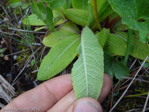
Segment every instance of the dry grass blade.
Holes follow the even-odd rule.
[[[36,54],[38,50],[39,51],[42,47],[39,47],[36,51],[31,54],[27,60],[26,63],[22,69],[13,81],[12,84],[13,85],[17,84],[16,83],[16,81],[21,74],[27,66],[28,64],[34,56],[35,52]]]
[[[149,95],[149,90],[148,93],[144,106],[144,107],[142,112],[145,112],[146,111],[147,103],[148,105]]]
[[[26,30],[18,29],[13,28],[9,28],[9,30],[12,30],[20,32],[31,33],[32,33],[45,34],[47,32],[39,32]]]
[[[128,111],[125,112],[141,112],[141,111],[140,107],[139,109],[132,109]],[[148,112],[149,108],[146,108],[146,112],[147,110]]]

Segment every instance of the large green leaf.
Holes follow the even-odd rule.
[[[103,83],[104,64],[103,61],[103,50],[94,34],[93,33],[88,27],[85,27],[82,32],[81,39],[81,43],[79,49],[78,47],[78,52],[80,56],[78,60],[77,60],[73,66],[72,73],[72,79],[73,87],[76,97],[76,98],[87,97],[92,97],[96,99],[97,99],[100,93]]]
[[[106,45],[108,46],[105,47],[105,51],[106,50],[114,54],[115,55],[125,56],[126,49],[127,45],[127,33],[123,32],[117,32],[114,34],[110,34],[109,38]],[[140,41],[133,37],[132,36],[132,41],[130,51],[130,55],[136,58],[143,60],[149,55],[149,44],[140,42]],[[149,58],[147,61],[149,62]]]
[[[28,16],[22,20],[22,23],[26,25],[39,26],[44,26],[45,24],[41,19],[40,20],[36,14],[33,14]]]
[[[86,26],[88,21],[89,12],[87,10],[77,9],[68,9],[64,11],[64,13],[68,19],[69,19],[73,22],[79,25]]]
[[[72,0],[72,4],[73,8],[80,9],[85,9],[85,10],[89,8],[88,3],[89,0]]]
[[[43,41],[43,44],[49,47],[52,47],[56,44],[64,39],[68,38],[73,35],[79,34],[80,31],[76,25],[71,22],[68,22],[63,25],[61,27],[58,31],[54,32],[51,33],[46,36]]]
[[[149,35],[148,37],[149,31],[149,1],[147,0],[120,0],[122,1],[118,0],[109,0],[109,2],[114,10],[122,17],[123,23],[127,25],[130,29],[133,29],[139,31],[140,36],[140,40],[143,42],[147,42],[145,41],[149,40]]]
[[[54,46],[50,51],[47,56],[45,56],[40,66],[40,68],[38,72],[37,78],[39,79],[37,80],[46,80],[50,78],[51,78],[59,73],[70,64],[75,57],[76,57],[77,53],[77,48],[80,43],[80,38],[78,38],[78,35],[74,35],[76,36],[72,36],[62,41]]]

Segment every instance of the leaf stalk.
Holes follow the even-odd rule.
[[[99,29],[99,31],[101,31],[101,27],[98,16],[97,8],[97,4],[96,0],[93,0],[93,4],[94,14],[95,20]]]
[[[126,66],[128,59],[131,46],[132,38],[132,33],[133,33],[132,29],[129,29],[128,32],[127,47],[124,60],[124,63]]]

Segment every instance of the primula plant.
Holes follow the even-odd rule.
[[[76,97],[76,98],[87,97],[92,97],[97,99],[100,93],[102,86],[103,82],[103,78],[104,72],[108,74],[111,78],[115,77],[119,79],[123,76],[128,76],[129,70],[126,65],[127,65],[129,55],[138,59],[144,60],[149,53],[149,4],[148,0],[34,0],[30,3],[32,14],[22,20],[23,24],[27,25],[40,26],[36,31],[47,28],[50,32],[44,37],[43,42],[44,45],[51,48],[48,54],[43,59],[38,72],[37,76],[38,80],[47,80],[53,77],[62,71],[76,58],[77,58],[76,62],[73,65],[72,71],[71,71],[73,87]],[[10,0],[12,6],[20,5],[21,0],[16,0],[17,2]],[[147,61],[149,62],[149,58]]]

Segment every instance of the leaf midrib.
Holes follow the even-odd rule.
[[[85,75],[86,87],[86,91],[87,97],[89,93],[88,92],[88,78],[87,73],[86,60],[85,53],[84,49],[85,49],[83,41],[83,37],[82,39],[81,44],[82,45],[81,50],[82,48],[82,55],[84,68]]]
[[[64,51],[57,57],[53,63],[55,63],[67,50],[80,38],[76,38],[68,47],[67,46],[65,50],[64,48]],[[47,71],[48,73],[48,68]]]

